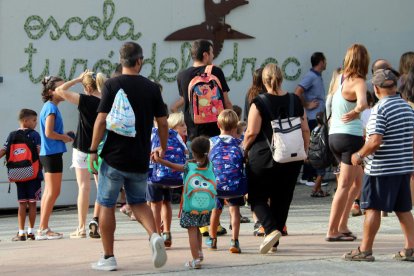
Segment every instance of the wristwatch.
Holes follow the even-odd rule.
[[[90,154],[97,154],[98,152],[98,150],[91,150],[89,147],[88,152]]]

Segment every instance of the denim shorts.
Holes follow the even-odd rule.
[[[119,193],[122,187],[124,187],[128,204],[132,205],[137,204],[146,203],[147,173],[124,172],[109,166],[103,159],[99,172],[97,199],[98,204],[110,208],[116,205]]]

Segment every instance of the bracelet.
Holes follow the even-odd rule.
[[[361,161],[363,161],[363,159],[362,155],[358,152],[356,152],[356,154]]]
[[[88,152],[90,154],[97,154],[98,152],[98,150],[91,150],[89,147]]]

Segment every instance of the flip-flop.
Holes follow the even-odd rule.
[[[357,238],[357,236],[352,233],[354,232],[348,231],[350,232],[346,232],[340,233],[343,235],[347,237],[352,237],[355,241]]]
[[[354,241],[354,238],[347,236],[344,235],[340,235],[336,237],[325,237],[325,241],[330,242],[350,242]]]

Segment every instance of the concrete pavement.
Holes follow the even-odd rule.
[[[180,227],[177,218],[178,206],[174,205],[172,230],[173,246],[168,251],[168,261],[165,267],[158,269],[152,268],[151,253],[148,243],[148,238],[142,226],[128,220],[126,216],[117,211],[117,223],[115,253],[118,263],[118,271],[110,273],[114,275],[135,275],[148,274],[187,275],[195,273],[202,275],[220,274],[221,275],[252,274],[267,275],[350,275],[414,275],[414,264],[393,261],[391,256],[403,247],[403,236],[394,213],[383,219],[381,229],[374,245],[374,254],[377,260],[373,263],[363,263],[345,262],[340,258],[343,253],[357,247],[360,241],[329,243],[324,241],[325,232],[327,227],[330,206],[332,198],[313,198],[309,196],[311,188],[298,184],[287,224],[289,235],[281,239],[278,252],[261,255],[258,251],[262,238],[252,236],[253,223],[242,224],[239,239],[243,253],[239,255],[229,253],[228,249],[231,236],[228,234],[218,238],[218,251],[204,250],[205,260],[202,269],[195,272],[183,267],[184,262],[191,259],[186,231]],[[75,229],[77,222],[76,209],[54,211],[50,224],[53,229],[64,233],[64,239],[53,241],[40,241],[12,242],[11,239],[17,230],[17,216],[0,216],[0,275],[99,275],[107,273],[93,271],[90,267],[90,263],[97,261],[102,251],[101,240],[85,239],[74,240],[69,238],[69,233]],[[361,235],[363,217],[350,218],[350,229],[360,237]],[[223,211],[222,224],[228,229],[229,219],[228,212]],[[242,208],[243,215],[250,217],[249,209]]]

